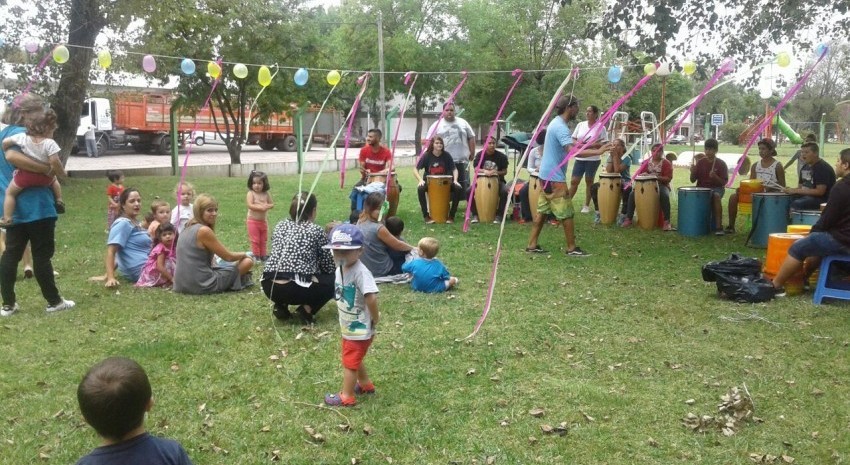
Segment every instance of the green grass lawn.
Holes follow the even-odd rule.
[[[146,367],[157,403],[145,422],[150,432],[180,441],[196,464],[341,463],[466,464],[502,463],[663,464],[674,463],[749,464],[751,454],[787,455],[804,464],[846,463],[850,458],[850,363],[848,357],[850,306],[840,303],[814,307],[809,294],[758,305],[743,305],[717,299],[714,284],[701,282],[700,266],[734,252],[764,258],[764,250],[744,248],[744,233],[722,237],[685,238],[677,234],[593,226],[591,214],[577,216],[578,244],[594,255],[583,260],[564,257],[562,230],[546,225],[539,242],[551,255],[524,254],[530,226],[507,223],[492,311],[478,338],[464,342],[482,311],[498,234],[496,225],[477,224],[464,234],[460,225],[423,225],[409,168],[403,169],[400,214],[408,223],[404,235],[412,244],[426,234],[442,241],[440,257],[460,282],[459,290],[443,295],[415,294],[405,285],[382,285],[379,300],[383,320],[367,361],[379,394],[361,399],[356,409],[317,408],[325,393],[338,391],[341,382],[340,341],[334,306],[324,307],[313,330],[274,321],[269,303],[258,288],[238,293],[193,297],[162,290],[137,290],[124,283],[115,291],[86,279],[103,272],[106,180],[71,180],[64,186],[69,212],[58,221],[55,263],[61,295],[78,303],[74,310],[50,316],[33,280],[17,282],[21,313],[0,321],[0,463],[72,463],[99,443],[95,433],[85,425],[77,407],[76,386],[89,366],[109,355],[130,356]],[[230,249],[245,250],[245,179],[197,178],[197,191],[213,194],[222,203],[217,234]],[[733,386],[748,388],[761,423],[747,423],[729,438],[717,431],[695,433],[681,425],[686,414],[715,415],[721,397]],[[340,191],[338,175],[328,172],[319,183],[318,223],[347,218],[348,188]],[[157,195],[170,199],[175,178],[128,178],[126,185],[140,188],[146,205]],[[285,215],[298,181],[292,177],[271,177],[275,221]],[[568,434],[545,434],[544,427],[565,423]],[[688,171],[676,169],[674,183],[684,186]],[[321,443],[304,431],[307,425],[324,437]],[[528,413],[542,408],[541,418]]]

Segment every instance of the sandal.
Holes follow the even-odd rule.
[[[352,407],[356,405],[356,400],[352,399],[347,401],[342,398],[340,394],[326,394],[324,399],[324,403],[329,406],[333,406]]]
[[[360,395],[364,394],[369,395],[375,394],[376,390],[373,383],[371,389],[364,389],[358,381],[355,385],[354,390],[355,394]]]

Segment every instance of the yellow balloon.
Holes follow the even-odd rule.
[[[777,54],[776,59],[776,63],[781,67],[786,67],[790,65],[791,59],[790,55],[786,52],[781,52]]]
[[[246,78],[248,74],[248,70],[246,66],[246,65],[240,63],[235,65],[234,64],[233,73],[237,78],[242,79]]]
[[[112,59],[111,54],[108,50],[100,50],[97,55],[98,63],[102,68],[106,69],[110,67],[112,63]]]
[[[266,66],[261,66],[258,73],[258,81],[261,86],[266,87],[270,85],[272,78],[269,68]]]
[[[63,45],[58,45],[60,46],[55,47],[53,51],[53,58],[56,63],[63,64],[67,62],[69,58],[69,51],[67,47]]]
[[[647,63],[644,67],[644,71],[646,75],[654,75],[657,69],[655,64],[653,63]]]
[[[693,74],[696,70],[697,66],[695,62],[689,60],[689,61],[684,62],[683,67],[683,72],[684,74],[689,76]]]
[[[338,70],[332,70],[327,74],[327,78],[326,78],[329,85],[333,86],[337,85],[340,82],[341,76]]]
[[[208,74],[214,79],[218,79],[221,73],[221,67],[215,62],[209,62],[207,68]]]

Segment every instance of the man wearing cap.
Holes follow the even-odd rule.
[[[547,253],[537,242],[547,215],[551,213],[563,226],[567,247],[566,252],[568,256],[582,257],[590,255],[576,246],[573,216],[574,212],[565,175],[568,164],[564,160],[573,145],[572,135],[567,123],[577,115],[579,107],[578,99],[571,95],[560,97],[555,107],[557,115],[548,126],[543,148],[543,154],[540,167],[539,177],[543,185],[543,191],[539,198],[537,207],[539,214],[534,221],[526,251],[534,253]],[[600,155],[611,148],[606,144],[598,148],[584,151],[586,155]]]
[[[450,154],[458,171],[457,182],[464,188],[453,193],[460,200],[464,200],[464,193],[468,193],[469,185],[468,166],[475,152],[475,134],[472,128],[466,120],[455,116],[455,107],[453,102],[446,102],[443,107],[443,118],[431,125],[427,133],[430,137],[439,136],[444,140],[444,151]]]

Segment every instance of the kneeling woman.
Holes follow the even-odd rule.
[[[317,200],[314,195],[303,192],[293,197],[289,210],[289,217],[281,221],[275,226],[272,236],[272,247],[271,254],[266,263],[261,283],[264,294],[274,303],[274,315],[279,319],[288,319],[292,316],[289,311],[289,305],[297,305],[297,312],[303,323],[311,324],[315,315],[334,295],[334,275],[335,267],[330,250],[321,248],[328,243],[328,239],[322,228],[314,223],[317,211]]]
[[[177,245],[177,261],[172,290],[179,293],[194,294],[208,294],[243,289],[251,284],[249,276],[254,261],[244,253],[234,253],[225,248],[216,237],[214,230],[218,213],[218,204],[214,198],[203,193],[195,199],[193,211],[194,217],[180,234]],[[213,264],[214,254],[229,263]]]

